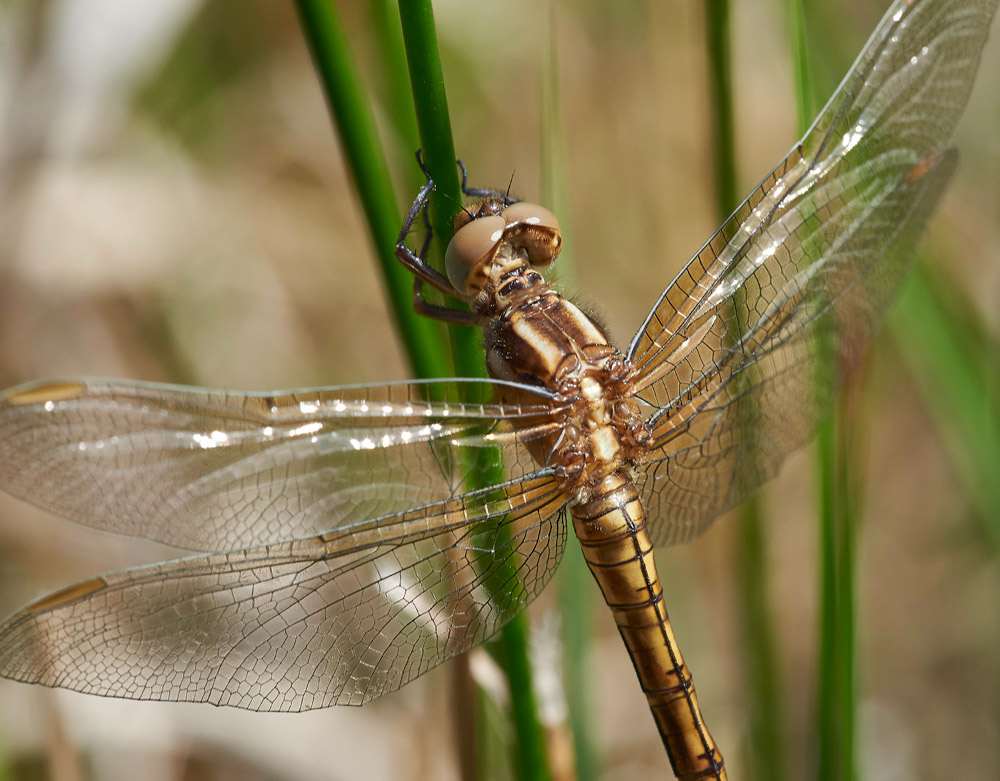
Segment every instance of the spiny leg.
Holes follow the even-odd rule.
[[[433,233],[428,216],[430,194],[435,189],[435,185],[422,161],[418,150],[417,161],[427,180],[421,188],[407,213],[396,242],[395,253],[396,257],[414,276],[413,306],[417,313],[430,318],[463,325],[479,325],[479,318],[473,312],[430,303],[423,297],[422,289],[425,282],[448,296],[464,300],[464,296],[456,290],[446,276],[431,266],[426,259]],[[407,245],[406,240],[418,214],[422,214],[426,230],[424,239],[418,253],[414,253]]]

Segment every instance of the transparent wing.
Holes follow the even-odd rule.
[[[520,388],[521,397],[538,398],[538,406],[460,402],[456,396],[488,398],[495,383],[476,380],[444,382],[422,382],[267,393],[242,393],[112,380],[74,380],[27,385],[0,394],[0,489],[67,518],[100,529],[149,538],[191,550],[212,551],[243,548],[277,540],[307,537],[457,496],[490,477],[486,447],[501,450],[508,478],[520,478],[537,467],[519,444],[553,430],[558,409],[541,391]]]
[[[0,627],[0,676],[96,694],[134,699],[207,702],[262,711],[298,711],[338,704],[356,706],[396,689],[441,662],[487,639],[529,602],[546,583],[559,562],[565,542],[565,498],[545,469],[536,475],[327,534],[214,555],[194,557],[105,575],[58,592],[19,611]]]
[[[954,166],[954,153],[944,150],[966,102],[997,0],[901,1],[894,3],[852,68],[807,135],[746,200],[665,291],[628,349],[639,374],[639,397],[654,408],[651,419],[657,446],[642,482],[655,540],[661,544],[680,542],[699,535],[718,514],[742,500],[776,472],[784,457],[807,440],[829,407],[844,370],[856,360],[910,264],[913,246]]]

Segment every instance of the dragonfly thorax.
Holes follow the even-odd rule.
[[[613,474],[631,474],[638,463],[643,459],[650,436],[637,404],[629,397],[630,389],[616,374],[616,355],[601,361],[599,366],[588,367],[577,382],[575,378],[563,383],[564,395],[570,387],[578,389],[573,406],[568,412],[566,425],[562,435],[553,442],[549,460],[558,466],[563,481],[572,486],[579,502],[589,501],[600,484]]]
[[[488,371],[492,377],[556,391],[567,405],[561,430],[528,446],[539,464],[557,466],[562,480],[586,501],[592,488],[609,475],[624,468],[628,472],[643,458],[649,435],[634,396],[634,373],[623,355],[611,343],[604,330],[576,305],[548,287],[524,260],[502,274],[493,301],[496,309],[479,311],[486,318],[484,338]],[[498,385],[498,391],[505,401],[531,401],[514,397],[518,392]]]

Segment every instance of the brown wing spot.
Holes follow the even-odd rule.
[[[12,405],[23,405],[34,404],[49,401],[58,401],[80,397],[85,394],[86,386],[79,382],[54,382],[35,385],[13,393],[6,397],[6,401]]]
[[[941,152],[936,152],[929,156],[919,163],[913,166],[907,173],[903,179],[907,182],[912,182],[925,176],[937,163],[941,156]]]
[[[55,608],[103,589],[108,585],[103,578],[99,577],[84,582],[78,583],[55,592],[29,605],[26,610],[33,613],[40,613]]]

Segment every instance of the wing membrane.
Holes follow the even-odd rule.
[[[742,500],[773,474],[787,454],[805,442],[828,409],[844,370],[856,360],[911,263],[913,246],[954,166],[954,154],[944,150],[967,98],[997,0],[940,3],[898,1],[892,6],[859,58],[805,138],[759,186],[667,288],[628,350],[639,372],[640,398],[656,409],[651,419],[659,446],[643,481],[657,543],[681,542],[700,534],[718,514]],[[821,369],[835,367],[824,383]]]
[[[0,676],[90,693],[135,699],[207,702],[262,711],[298,711],[338,704],[359,705],[396,689],[441,662],[486,640],[540,592],[559,562],[565,542],[565,498],[544,469],[535,475],[327,534],[112,573],[72,587],[24,608],[0,626]]]
[[[122,381],[74,380],[21,386],[0,396],[0,489],[73,520],[103,530],[145,537],[192,550],[210,551],[242,548],[278,540],[305,537],[461,495],[476,477],[485,447],[501,449],[508,478],[517,479],[536,468],[520,444],[552,429],[556,407],[538,390],[538,406],[461,402],[453,386],[436,381],[267,393],[241,393]],[[488,399],[494,383],[461,380],[464,399],[472,392]]]

